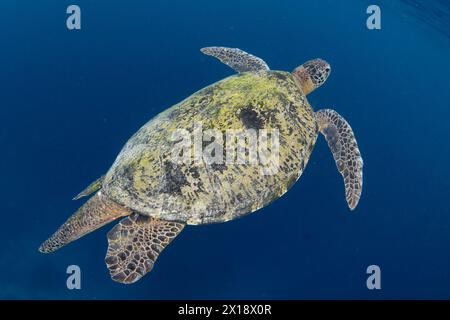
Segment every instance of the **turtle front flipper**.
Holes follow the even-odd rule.
[[[119,222],[107,235],[108,241],[108,249],[105,260],[113,280],[127,284],[134,283],[147,273],[151,271],[156,260],[161,252],[181,231],[184,227],[183,223],[172,222],[158,219],[133,213],[133,214]]]
[[[346,198],[349,207],[352,210],[357,206],[362,192],[363,176],[362,170],[363,166],[363,161],[353,132],[346,120],[335,111],[330,109],[324,109],[316,112],[316,116],[320,131],[324,136],[327,141],[336,163],[338,169],[344,179]]]
[[[217,47],[206,47],[201,49],[201,52],[207,55],[213,56],[239,73],[247,72],[266,71],[270,70],[267,64],[264,60],[239,49],[235,48]]]
[[[105,197],[99,192],[90,199],[73,214],[56,232],[39,247],[39,252],[46,253],[52,252],[73,241],[78,239],[83,236],[118,218],[130,214],[130,210]]]
[[[81,192],[71,200],[77,200],[81,198],[89,195],[99,190],[102,186],[105,176],[106,175],[102,175],[102,176],[93,182]]]

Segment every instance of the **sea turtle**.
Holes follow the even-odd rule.
[[[351,210],[358,204],[362,189],[362,172],[363,162],[351,127],[336,111],[325,109],[314,112],[305,96],[323,84],[330,74],[330,65],[320,58],[309,61],[290,72],[272,71],[264,61],[239,49],[220,47],[201,48],[203,53],[217,58],[238,72],[199,91],[153,118],[129,139],[106,174],[87,187],[76,199],[97,192],[82,206],[38,249],[42,252],[51,252],[120,217],[125,217],[107,234],[108,248],[105,260],[113,280],[123,283],[134,283],[151,270],[159,254],[182,230],[186,224],[195,225],[224,222],[258,210],[283,195],[299,178],[307,163],[319,132],[323,134],[335,159],[338,170],[344,178],[346,200]]]

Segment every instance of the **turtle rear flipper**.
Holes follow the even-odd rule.
[[[112,279],[118,282],[128,284],[136,282],[147,273],[151,271],[156,260],[161,252],[181,231],[184,227],[183,223],[172,222],[158,219],[133,213],[133,214],[119,222],[107,235],[108,241],[108,250],[105,259],[108,268]]]
[[[101,195],[100,191],[90,199],[82,206],[48,239],[39,247],[39,251],[45,253],[52,252],[73,241],[78,239],[83,236],[118,218],[130,214],[130,210]]]
[[[362,192],[363,176],[362,170],[363,166],[363,161],[353,132],[346,120],[335,111],[330,109],[324,109],[316,112],[316,116],[320,131],[324,136],[327,141],[336,163],[338,170],[343,177],[345,186],[346,199],[351,211],[357,206]]]

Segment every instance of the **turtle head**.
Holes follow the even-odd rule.
[[[305,94],[308,94],[323,84],[326,80],[331,72],[331,68],[329,64],[325,61],[321,59],[314,59],[306,62],[292,71],[292,74],[298,86],[302,89]]]

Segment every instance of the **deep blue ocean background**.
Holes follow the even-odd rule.
[[[294,0],[288,1],[238,0],[216,1],[139,1],[87,0],[61,1],[7,0],[0,3],[0,133],[1,211],[0,298],[41,299],[333,299],[450,298],[450,89],[450,6],[448,1],[370,1]],[[153,271],[134,285],[125,286],[111,281],[104,261],[110,224],[50,255],[39,254],[37,247],[85,201],[71,201],[72,197],[108,169],[125,142],[138,128],[158,113],[203,87],[232,74],[232,70],[199,52],[199,48],[212,45],[238,47],[261,57],[274,69],[291,70],[310,58],[321,57],[331,63],[332,73],[326,84],[307,98],[315,109],[330,107],[342,114],[353,126],[364,160],[364,188],[360,204],[353,213],[348,210],[344,197],[343,183],[324,139],[320,137],[305,172],[298,183],[283,197],[269,206],[242,219],[222,224],[186,228],[160,256]],[[80,5],[82,12],[82,31],[69,31],[66,27],[66,7],[71,4]],[[66,267],[73,264],[80,265],[82,290],[67,290],[66,285]],[[381,6],[382,30],[368,30],[366,9],[371,3]],[[381,267],[381,290],[368,290],[366,286],[366,267],[373,264]]]

